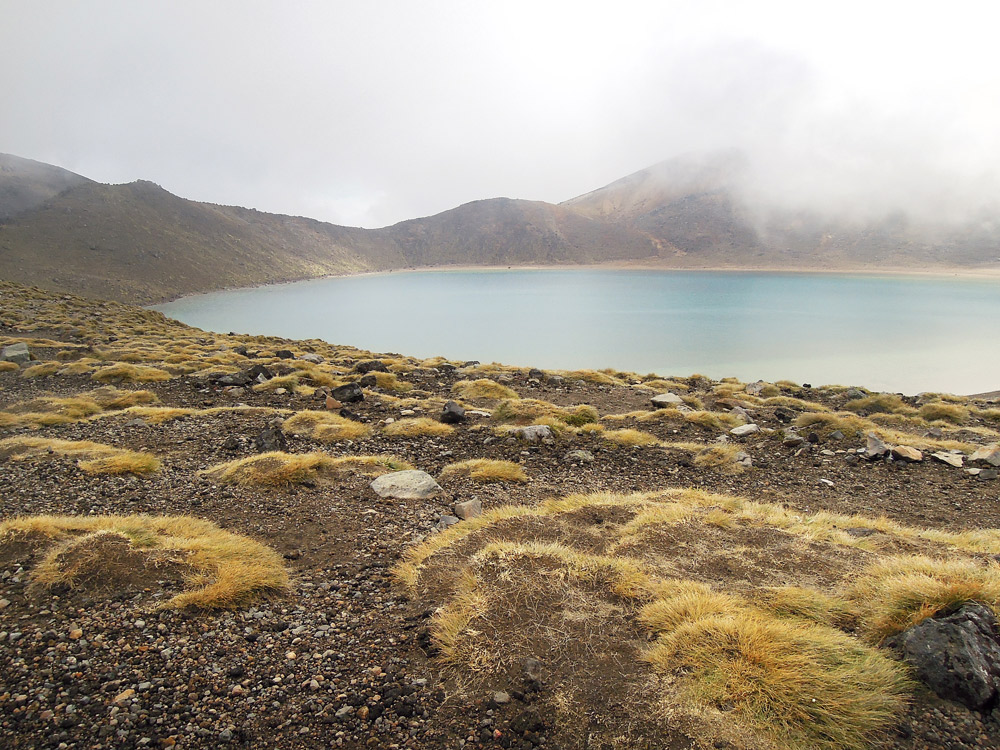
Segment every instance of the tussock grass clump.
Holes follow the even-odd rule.
[[[560,407],[546,401],[534,399],[503,400],[492,410],[492,418],[497,421],[504,422],[526,423],[543,418],[551,418],[570,426],[579,426],[599,421],[599,414],[594,407],[587,405],[579,405],[572,407]]]
[[[470,459],[464,461],[456,462],[445,466],[440,475],[442,479],[456,474],[466,475],[472,480],[485,483],[500,482],[528,482],[528,477],[520,465],[509,461],[481,459]]]
[[[827,413],[805,413],[798,416],[794,421],[794,425],[801,428],[810,428],[816,431],[821,437],[826,438],[833,432],[840,431],[847,438],[859,438],[863,436],[874,428],[874,424],[870,421],[851,413],[846,414],[842,413],[831,414]]]
[[[58,362],[44,362],[27,367],[21,373],[21,377],[27,378],[50,377],[54,375],[62,368],[62,364]]]
[[[237,484],[243,486],[284,486],[309,482],[320,483],[334,476],[337,466],[331,457],[321,453],[291,454],[279,451],[275,451],[248,457],[216,465],[199,473],[211,480],[226,484]]]
[[[741,451],[738,446],[730,444],[718,444],[703,448],[696,454],[693,460],[694,465],[701,467],[714,469],[731,474],[741,473],[745,467],[736,460]]]
[[[187,417],[197,413],[197,410],[188,408],[135,406],[126,410],[129,414],[144,421],[149,424],[156,425],[162,424]]]
[[[0,361],[0,373],[5,372],[10,372],[19,370],[19,366],[17,363],[9,361]]]
[[[397,437],[440,436],[450,435],[454,431],[454,427],[428,418],[419,417],[402,419],[383,426],[383,433],[390,436]]]
[[[391,472],[414,469],[415,467],[405,460],[396,456],[386,455],[356,455],[332,458],[328,466],[339,472],[354,472],[374,477]]]
[[[904,402],[901,397],[895,394],[882,393],[866,397],[850,400],[843,405],[844,410],[851,412],[873,414],[881,413],[902,414],[915,414],[916,410]]]
[[[847,628],[853,625],[859,615],[855,606],[843,598],[826,593],[817,589],[799,586],[783,586],[764,590],[761,594],[762,604],[767,610],[781,617],[792,617],[806,620],[830,627]]]
[[[643,431],[627,428],[615,430],[605,430],[601,432],[602,437],[610,442],[620,445],[627,446],[644,446],[659,445],[660,440],[651,434]]]
[[[621,378],[615,376],[612,371],[599,371],[588,369],[582,370],[560,370],[555,373],[569,380],[580,380],[592,384],[621,386],[625,384]]]
[[[970,415],[970,410],[959,404],[954,403],[936,402],[931,402],[921,406],[918,413],[920,417],[928,421],[942,420],[957,425],[962,425],[969,421]]]
[[[399,379],[395,373],[373,372],[375,378],[377,387],[383,390],[394,392],[407,392],[413,390],[413,384]]]
[[[294,390],[299,386],[300,380],[300,375],[296,373],[274,377],[262,383],[258,383],[252,386],[252,390],[256,392],[272,392],[280,388],[287,390]]]
[[[685,391],[690,390],[690,385],[671,379],[664,379],[656,377],[643,381],[640,387],[658,391],[676,390]]]
[[[747,725],[778,740],[787,748],[838,750],[866,748],[903,710],[910,687],[902,666],[836,630],[811,623],[779,620],[748,608],[689,619],[661,636],[656,644],[643,655],[657,670],[682,675],[681,692],[700,704],[710,706],[730,705]]]
[[[55,439],[26,437],[14,437],[0,441],[0,457],[15,460],[41,456],[56,455],[77,458],[80,469],[89,474],[122,474],[147,475],[159,471],[160,461],[151,454],[126,450],[90,441],[71,441]]]
[[[924,556],[894,556],[874,563],[854,581],[847,594],[861,613],[861,621],[866,634],[875,641],[899,632],[941,612],[956,608],[966,601],[977,601],[991,607],[995,612],[1000,613],[1000,564],[993,562],[985,564],[972,559],[937,559]]]
[[[281,428],[286,434],[304,437],[327,443],[349,440],[357,440],[362,439],[370,433],[370,429],[365,425],[345,418],[331,412],[305,410],[297,413],[285,420]]]
[[[114,381],[127,382],[160,382],[172,379],[171,374],[165,370],[153,367],[124,363],[117,363],[96,370],[90,378],[99,382],[110,382]]]
[[[780,406],[793,409],[800,411],[815,412],[830,412],[828,408],[818,403],[788,396],[778,396],[763,399],[763,404],[767,406]]]
[[[288,574],[278,553],[250,538],[222,530],[208,521],[185,516],[32,516],[0,522],[0,545],[27,536],[42,537],[47,541],[44,557],[30,573],[33,585],[46,586],[65,584],[73,588],[86,584],[85,578],[96,578],[98,584],[106,584],[116,567],[126,563],[130,574],[137,567],[149,567],[154,571],[168,562],[185,570],[185,590],[169,599],[162,607],[209,609],[234,608],[264,597],[283,593],[289,588]],[[125,559],[106,559],[115,553]]]
[[[0,413],[0,428],[21,427],[37,428],[80,421],[106,410],[117,410],[134,403],[148,403],[156,400],[155,395],[148,391],[120,391],[114,388],[101,388],[92,392],[70,397],[42,397],[10,406],[8,411]]]
[[[743,420],[729,413],[714,412],[703,410],[697,410],[688,412],[679,412],[685,421],[709,430],[726,431],[743,423]]]
[[[518,399],[519,395],[512,389],[493,380],[483,378],[471,381],[467,380],[458,381],[452,386],[452,391],[464,399],[479,400],[511,400]]]

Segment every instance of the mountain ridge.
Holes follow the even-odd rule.
[[[558,204],[512,198],[492,198],[470,202],[431,216],[411,219],[377,229],[345,227],[309,218],[188,200],[145,180],[109,186],[57,167],[9,155],[0,155],[0,278],[54,290],[145,305],[195,293],[342,274],[444,266],[465,266],[642,264],[665,268],[896,268],[993,267],[1000,259],[1000,222],[990,215],[963,224],[935,225],[900,214],[857,224],[818,215],[779,209],[761,213],[747,205],[742,187],[747,164],[735,151],[665,161]]]

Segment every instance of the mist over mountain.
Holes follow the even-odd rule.
[[[750,166],[739,152],[727,151],[668,160],[560,204],[503,198],[475,201],[438,214],[375,229],[345,227],[309,219],[186,200],[148,181],[106,186],[57,167],[0,154],[0,277],[45,288],[132,302],[150,303],[192,293],[347,273],[456,265],[485,266],[626,263],[666,268],[758,268],[915,270],[954,267],[983,267],[1000,263],[1000,219],[986,210],[958,221],[928,220],[897,210],[878,217],[857,218],[769,204],[753,191]]]

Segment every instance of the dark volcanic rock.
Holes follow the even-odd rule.
[[[374,371],[381,372],[389,372],[388,368],[385,363],[379,360],[370,360],[357,363],[354,367],[354,371],[363,374]]]
[[[364,396],[361,385],[355,383],[350,383],[333,389],[330,394],[332,398],[343,403],[359,402],[364,400]]]
[[[979,603],[968,602],[952,614],[938,618],[929,618],[892,639],[891,645],[899,649],[918,677],[942,698],[955,701],[975,710],[988,710],[996,705],[1000,696],[1000,633],[995,615],[989,608]]]
[[[274,427],[270,427],[263,430],[255,436],[254,441],[255,450],[259,453],[278,451],[287,451],[288,447],[286,439],[283,433],[279,428]]]
[[[454,424],[462,422],[466,419],[464,407],[454,401],[448,401],[444,406],[440,418],[440,422],[448,424]]]

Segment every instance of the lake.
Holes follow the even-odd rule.
[[[376,351],[557,369],[607,368],[682,377],[699,372],[708,376],[852,385],[911,394],[927,390],[967,394],[1000,389],[1000,348],[990,332],[1000,318],[1000,280],[976,278],[745,272],[688,272],[574,269],[570,270],[477,270],[412,272],[330,278],[193,296],[155,307],[173,318],[207,330],[320,339]]]

